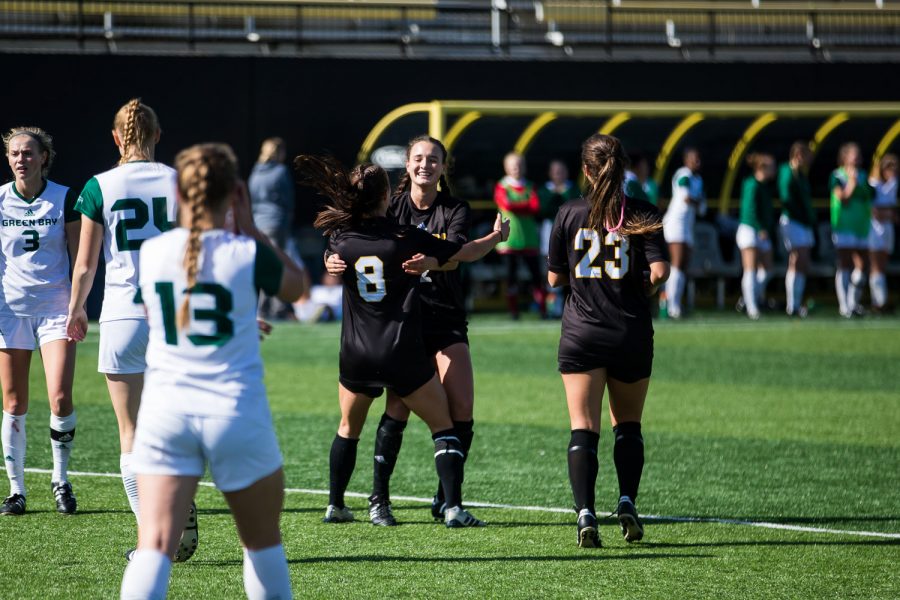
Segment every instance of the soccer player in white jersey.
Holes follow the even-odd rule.
[[[898,157],[894,154],[887,154],[873,167],[869,182],[874,190],[874,196],[868,241],[871,274],[869,279],[873,312],[880,313],[885,310],[888,298],[888,289],[886,277],[886,271],[888,260],[894,248],[894,223],[896,216],[898,189]]]
[[[134,300],[137,291],[139,249],[145,241],[173,227],[176,212],[175,169],[154,161],[154,152],[161,133],[156,113],[137,99],[133,99],[119,109],[115,117],[112,134],[121,156],[118,166],[94,177],[86,184],[74,209],[81,213],[82,226],[79,251],[75,262],[66,329],[70,339],[81,341],[85,338],[88,322],[84,306],[95,277],[101,245],[105,256],[106,270],[103,306],[101,311],[98,371],[105,374],[109,393],[118,422],[121,453],[120,466],[123,482],[129,503],[136,517],[139,513],[136,479],[130,464],[132,443],[143,383],[148,332],[145,311]],[[189,537],[197,536],[193,524]],[[185,539],[189,546],[197,540]]]
[[[259,290],[292,304],[304,291],[304,272],[254,226],[245,185],[237,179],[237,163],[229,146],[205,143],[185,150],[176,157],[181,226],[144,244],[140,253],[140,293],[147,311],[150,334],[147,356],[148,366],[134,446],[134,467],[137,472],[141,506],[138,548],[126,571],[122,583],[122,598],[162,598],[166,595],[173,551],[198,483],[208,462],[213,481],[229,503],[244,550],[244,587],[249,599],[291,598],[290,580],[279,527],[284,491],[282,460],[265,392],[256,317]],[[242,235],[224,230],[228,208],[234,208],[235,225]]]
[[[694,225],[697,214],[704,216],[707,208],[702,178],[698,175],[701,165],[700,153],[695,148],[685,148],[683,155],[684,165],[675,172],[672,181],[672,196],[663,219],[664,235],[669,248],[671,259],[671,274],[665,285],[669,317],[677,319],[682,316],[682,301],[687,279],[686,271],[689,265],[691,252],[694,242]]]
[[[76,419],[72,395],[75,360],[75,345],[67,340],[65,325],[69,288],[69,255],[77,252],[80,224],[73,209],[76,192],[46,179],[55,155],[50,135],[37,127],[16,127],[3,136],[5,153],[15,180],[0,187],[0,373],[3,397],[2,448],[10,484],[10,494],[0,506],[0,515],[22,515],[26,508],[24,471],[30,364],[35,347],[40,347],[50,404],[50,432],[53,461],[51,484],[58,512],[71,515],[78,507],[67,476],[67,467],[75,433]]]

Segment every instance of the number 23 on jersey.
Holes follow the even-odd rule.
[[[602,241],[605,246],[613,249],[613,259],[603,260],[603,266],[594,266],[594,261],[599,257],[601,250],[601,236],[596,230],[583,228],[578,230],[574,240],[574,249],[578,251],[587,250],[575,268],[575,274],[577,278],[590,278],[599,279],[603,277],[604,272],[610,279],[617,280],[622,279],[627,273],[629,269],[629,245],[628,238],[620,236],[613,232],[608,232]]]

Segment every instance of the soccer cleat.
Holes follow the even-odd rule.
[[[370,498],[369,514],[370,519],[373,525],[382,526],[396,526],[398,523],[393,515],[390,502],[381,501],[373,502]]]
[[[130,562],[133,558],[134,555],[136,551],[136,548],[131,548],[133,549],[126,550],[124,554],[125,557],[127,562]]]
[[[354,514],[346,507],[338,507],[334,505],[328,505],[326,509],[326,513],[323,519],[323,523],[345,523],[354,521]]]
[[[445,523],[446,527],[451,528],[482,527],[486,525],[484,522],[476,518],[460,506],[446,508],[445,513]]]
[[[187,522],[177,549],[173,558],[174,562],[184,562],[191,558],[196,551],[199,542],[196,504],[192,501],[188,516]]]
[[[20,494],[13,494],[5,499],[0,507],[0,515],[19,516],[25,514],[26,504],[25,497]]]
[[[597,520],[595,516],[589,509],[585,508],[579,512],[577,520],[577,545],[582,548],[597,548],[601,547],[601,542],[598,530]]]
[[[58,513],[70,515],[75,513],[77,509],[77,502],[69,482],[51,482],[51,489],[55,499]]]
[[[440,500],[438,496],[434,496],[432,500],[431,507],[431,511],[432,517],[436,520],[440,521],[444,521],[445,519],[446,504],[444,501]]]
[[[628,497],[620,499],[617,509],[618,520],[621,526],[623,536],[626,542],[636,542],[643,538],[644,531],[642,523],[638,516],[636,509],[633,503]]]

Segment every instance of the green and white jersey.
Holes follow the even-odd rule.
[[[694,173],[688,168],[683,166],[676,171],[672,179],[672,196],[666,212],[666,218],[683,218],[693,222],[699,208],[688,202],[689,197],[700,201],[699,211],[701,215],[706,213],[705,196],[702,177]]]
[[[178,414],[230,416],[245,415],[267,406],[260,353],[257,321],[258,289],[274,296],[280,288],[283,265],[270,248],[247,237],[220,230],[202,232],[197,281],[189,296],[190,320],[184,329],[178,330],[177,315],[185,298],[186,276],[183,261],[189,231],[183,228],[177,228],[144,243],[140,253],[140,297],[146,308],[150,333],[148,346],[143,401]]]
[[[833,171],[829,179],[829,189],[831,193],[831,223],[833,232],[851,234],[861,238],[866,238],[869,232],[870,222],[872,190],[868,185],[865,175],[859,170],[856,185],[847,203],[842,202],[834,192],[835,187],[845,188],[849,181],[849,177],[845,169],[841,167]]]
[[[104,296],[100,322],[145,317],[143,308],[134,302],[138,281],[138,253],[144,242],[173,227],[176,216],[176,171],[160,163],[135,160],[93,177],[86,185],[78,200],[75,209],[92,220],[105,226],[103,245],[106,268]]]
[[[6,316],[29,317],[47,317],[67,314],[70,291],[70,265],[64,224],[79,219],[73,209],[77,192],[50,181],[45,181],[43,189],[33,199],[27,200],[16,189],[14,181],[0,187],[0,243],[2,247],[0,258],[0,314]]]

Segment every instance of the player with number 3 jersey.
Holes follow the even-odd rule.
[[[569,474],[576,507],[578,546],[599,547],[594,495],[598,466],[597,451],[599,439],[600,411],[605,388],[610,389],[609,407],[615,437],[614,456],[620,491],[617,513],[626,542],[642,538],[643,528],[634,505],[643,465],[643,440],[640,423],[652,368],[653,340],[649,298],[669,275],[668,254],[658,210],[650,203],[624,196],[622,191],[627,157],[618,138],[595,133],[582,146],[583,171],[590,188],[585,198],[565,203],[558,214],[551,233],[548,263],[550,286],[568,285],[572,288],[564,307],[559,353],[559,367],[564,384],[570,416],[571,434],[568,455]]]

